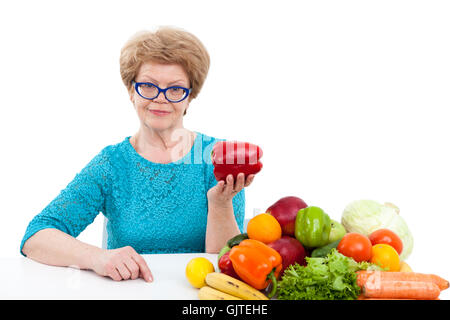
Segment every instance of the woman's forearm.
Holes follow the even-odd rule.
[[[208,253],[218,253],[230,238],[240,233],[240,231],[235,218],[232,202],[230,200],[230,204],[226,206],[219,206],[209,203],[208,206],[208,213],[206,234],[205,247],[205,251]]]
[[[57,266],[73,266],[82,269],[92,269],[94,258],[102,249],[82,242],[67,234],[59,230],[50,228],[38,231],[25,242],[22,251],[27,257],[45,264]]]

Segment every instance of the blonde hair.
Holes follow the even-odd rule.
[[[210,62],[210,58],[206,49],[199,39],[189,32],[173,27],[163,26],[158,28],[155,32],[147,31],[138,32],[127,41],[121,50],[120,59],[120,72],[122,80],[129,93],[133,88],[132,81],[134,80],[141,66],[145,62],[152,61],[160,63],[178,64],[184,69],[188,76],[192,90],[189,97],[189,101],[196,98],[202,87],[208,73]]]

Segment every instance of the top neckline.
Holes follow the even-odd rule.
[[[152,165],[163,166],[169,166],[178,164],[183,163],[189,158],[191,158],[191,156],[194,150],[198,140],[200,137],[201,133],[200,133],[196,131],[192,131],[196,133],[196,138],[195,136],[194,142],[191,148],[188,153],[181,158],[173,162],[166,163],[162,163],[154,162],[145,158],[139,154],[133,146],[130,141],[131,136],[126,137],[125,139],[125,143],[127,147],[134,156],[139,159],[139,161]]]

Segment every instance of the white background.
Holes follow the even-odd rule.
[[[201,93],[192,103],[184,123],[186,128],[221,138],[253,142],[262,147],[264,168],[247,190],[246,217],[261,212],[281,197],[295,195],[326,210],[332,218],[339,220],[343,209],[351,200],[362,199],[393,202],[399,207],[415,238],[414,250],[408,261],[415,271],[434,273],[450,279],[448,247],[450,215],[449,195],[450,187],[449,117],[450,95],[450,5],[448,1],[154,1],[2,1],[0,5],[0,113],[2,146],[0,188],[0,257],[19,256],[19,245],[29,221],[47,205],[104,146],[117,143],[137,131],[139,123],[119,74],[119,53],[124,42],[137,31],[165,25],[180,27],[195,34],[206,45],[211,57],[211,69]],[[101,215],[79,236],[80,240],[101,246],[102,219]]]

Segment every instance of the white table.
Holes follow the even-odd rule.
[[[99,299],[174,300],[197,300],[198,289],[191,287],[185,276],[185,268],[190,259],[197,257],[204,257],[212,261],[217,272],[217,254],[209,254],[195,253],[193,254],[159,254],[143,255],[154,277],[154,282],[148,283],[140,278],[133,280],[114,281],[107,277],[102,277],[89,270],[80,270],[73,268],[48,266],[21,256],[13,258],[0,258],[0,272],[1,276],[0,287],[0,299],[56,299],[60,300],[71,299]],[[441,292],[440,300],[450,300],[450,288]]]
[[[95,272],[87,270],[79,270],[75,268],[59,267],[45,265],[21,256],[16,258],[0,258],[0,273],[2,277],[0,288],[0,299],[86,299],[133,299],[172,300],[196,300],[198,290],[190,285],[185,276],[185,268],[190,259],[197,257],[204,257],[210,260],[217,270],[217,254],[206,254],[196,253],[194,254],[159,254],[143,255],[154,277],[154,282],[148,283],[140,278],[133,280],[114,281],[107,277],[98,276]]]

